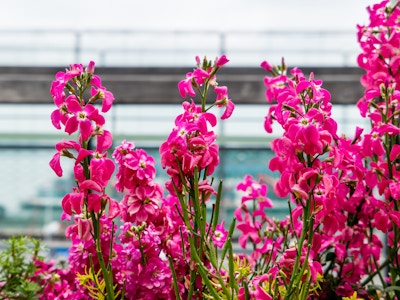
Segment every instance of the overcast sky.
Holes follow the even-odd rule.
[[[23,28],[70,28],[79,29],[98,28],[153,29],[178,30],[194,29],[237,30],[249,30],[302,29],[312,30],[317,29],[326,29],[355,30],[356,24],[365,24],[368,16],[365,7],[377,1],[367,0],[300,0],[290,0],[286,1],[278,0],[205,0],[201,1],[183,0],[114,0],[72,0],[68,1],[50,0],[0,0],[0,29]]]

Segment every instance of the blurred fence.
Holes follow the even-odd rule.
[[[231,60],[230,66],[258,66],[262,60],[266,59],[277,64],[283,56],[291,65],[312,66],[355,66],[359,49],[356,38],[356,31],[226,31],[222,32],[214,31],[171,31],[139,30],[63,30],[59,29],[29,30],[5,30],[0,30],[0,66],[63,66],[75,62],[85,63],[90,60],[96,61],[99,66],[192,66],[196,55],[207,55],[210,59],[221,54],[226,54]]]

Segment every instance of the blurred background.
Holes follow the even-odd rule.
[[[357,42],[357,24],[366,24],[368,20],[367,6],[375,1],[358,0],[314,1],[223,0],[219,1],[206,0],[199,2],[178,0],[166,1],[106,0],[66,1],[37,0],[33,1],[0,1],[0,162],[0,234],[2,238],[15,234],[29,234],[46,239],[56,254],[63,251],[63,224],[59,221],[61,199],[73,186],[71,161],[63,160],[64,178],[57,178],[47,165],[53,155],[55,143],[67,137],[65,133],[59,132],[51,125],[50,114],[54,108],[49,92],[50,85],[56,72],[73,63],[87,64],[90,60],[96,61],[96,72],[103,80],[103,85],[114,94],[116,101],[107,118],[107,128],[113,132],[116,146],[124,139],[134,141],[138,148],[143,148],[158,159],[158,146],[169,135],[175,116],[180,113],[182,100],[175,85],[195,66],[195,55],[212,59],[225,53],[230,61],[219,73],[219,84],[228,86],[232,100],[236,103],[236,109],[231,119],[219,123],[216,129],[221,149],[221,163],[215,177],[224,179],[223,215],[229,219],[240,198],[234,188],[247,172],[255,177],[262,176],[272,185],[277,175],[268,171],[268,162],[273,155],[269,148],[269,142],[280,134],[279,128],[270,136],[263,131],[263,121],[268,108],[264,96],[263,78],[266,74],[259,66],[263,59],[278,65],[283,56],[289,67],[299,66],[306,73],[315,72],[315,78],[324,80],[324,87],[331,92],[334,105],[334,116],[339,124],[339,133],[352,135],[356,126],[369,126],[360,117],[355,105],[363,91],[359,81],[362,71],[357,68],[356,59],[360,51]],[[270,196],[276,203],[270,214],[282,218],[286,212],[286,201],[275,197],[270,186]],[[162,184],[166,179],[162,169],[158,169],[158,181]]]

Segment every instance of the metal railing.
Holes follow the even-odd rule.
[[[0,65],[10,66],[54,66],[67,65],[73,62],[85,63],[90,60],[95,60],[98,66],[192,66],[196,55],[206,55],[210,58],[222,54],[227,54],[231,61],[230,66],[258,66],[262,60],[268,60],[277,64],[283,57],[293,65],[310,66],[355,66],[359,49],[356,38],[356,32],[348,31],[225,31],[176,31],[142,30],[74,30],[51,29],[19,30],[0,30]]]

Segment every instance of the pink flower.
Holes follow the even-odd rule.
[[[301,195],[303,195],[303,199],[305,200],[309,198],[309,193],[310,193],[316,189],[317,185],[321,179],[321,177],[317,170],[310,168],[306,168],[302,170],[301,170],[298,175],[299,176],[298,181],[298,183],[292,186],[292,188],[295,194],[297,193]]]
[[[188,94],[190,96],[195,96],[196,94],[193,88],[192,81],[194,77],[193,78],[193,73],[188,73],[186,74],[186,78],[185,80],[181,80],[178,84],[178,89],[182,98],[186,98]]]
[[[65,124],[67,122],[68,118],[68,110],[65,104],[64,99],[65,101],[65,96],[63,95],[59,100],[61,101],[57,103],[56,104],[56,100],[55,103],[57,107],[51,114],[51,121],[53,125],[55,128],[60,130],[61,128],[61,124]]]
[[[104,117],[100,115],[98,111],[93,105],[89,104],[83,107],[81,105],[78,100],[75,96],[69,96],[66,100],[66,105],[69,112],[74,115],[70,116],[65,125],[65,132],[71,134],[77,131],[79,126],[81,136],[83,140],[88,140],[93,132],[92,120],[99,126],[103,126],[105,122]]]
[[[90,61],[88,65],[85,70],[85,72],[86,72],[90,74],[94,74],[95,67],[95,63],[94,61]]]
[[[52,158],[49,164],[50,166],[57,175],[57,176],[61,177],[63,173],[62,166],[61,168],[60,158],[61,156],[65,156],[70,158],[74,158],[73,152],[72,154],[68,149],[72,149],[78,152],[81,150],[81,146],[76,142],[71,140],[69,141],[64,141],[57,143],[55,147],[57,151]]]
[[[255,244],[259,244],[262,241],[260,237],[260,225],[258,221],[257,220],[254,224],[253,222],[248,215],[246,218],[244,222],[240,224],[237,225],[236,228],[242,231],[242,236],[241,234],[238,240],[240,246],[245,249],[247,241],[250,237],[251,242]]]
[[[264,84],[266,88],[266,93],[265,93],[267,101],[268,102],[272,102],[272,101],[277,99],[279,93],[285,90],[287,86],[287,84],[286,86],[288,80],[287,76],[281,75],[282,76],[274,77],[270,77],[266,76],[264,79]]]
[[[194,70],[192,74],[194,80],[197,85],[203,85],[208,78],[209,80],[210,75],[209,72],[201,68],[198,68]]]
[[[163,168],[168,168],[167,172],[171,179],[168,184],[168,190],[173,193],[172,183],[173,181],[178,189],[181,189],[183,178],[178,175],[182,172],[186,176],[192,176],[196,165],[199,172],[203,169],[207,169],[207,175],[212,174],[219,162],[218,145],[214,143],[216,139],[215,133],[208,130],[208,125],[216,126],[216,119],[214,115],[210,113],[203,113],[200,107],[195,105],[194,103],[184,102],[183,106],[185,110],[184,113],[178,116],[175,121],[176,126],[172,131],[167,140],[160,146],[161,164]]]
[[[70,216],[73,214],[81,214],[84,202],[84,193],[75,189],[73,193],[66,194],[63,198],[62,201],[62,208],[65,213]]]
[[[112,145],[113,142],[111,132],[110,132],[107,130],[101,130],[97,135],[96,151],[99,153],[101,153],[108,150]]]
[[[387,233],[391,228],[392,230],[393,226],[400,227],[400,212],[393,210],[393,206],[390,210],[388,207],[385,207],[375,213],[374,217],[375,223],[375,227],[385,233]]]
[[[121,203],[121,209],[122,219],[126,222],[135,222],[139,223],[151,221],[157,217],[158,209],[158,204],[161,200],[162,196],[162,189],[158,184],[150,182],[145,186],[138,186],[135,190],[130,192],[130,194],[125,195]]]
[[[147,293],[154,293],[156,289],[158,292],[162,292],[170,287],[171,275],[171,271],[169,267],[166,262],[157,257],[152,257],[147,263],[145,267],[145,273],[141,280],[141,285],[148,289]]]
[[[273,70],[273,66],[268,62],[267,61],[263,61],[260,65],[263,69],[269,72]]]
[[[101,86],[102,87],[95,88],[97,87],[92,86],[91,93],[92,98],[98,100],[96,99],[101,99],[102,101],[102,112],[108,112],[110,109],[113,103],[114,99],[114,97],[112,93],[106,90],[106,88]]]
[[[132,142],[128,142],[125,140],[123,140],[121,144],[122,145],[117,146],[114,151],[112,155],[112,156],[116,161],[118,164],[122,164],[124,160],[126,155],[134,151],[135,147],[134,143]]]
[[[110,220],[114,219],[118,216],[119,216],[121,212],[121,208],[119,203],[116,200],[109,198],[107,199],[109,204],[108,211],[108,217]]]
[[[296,158],[296,154],[295,145],[293,145],[292,141],[285,137],[284,137],[273,140],[271,143],[271,148],[277,155],[271,159],[269,163],[269,167],[271,171],[278,171],[282,173],[288,168],[289,170],[293,170],[295,166]]]
[[[145,151],[141,149],[135,150],[133,144],[125,143],[125,141],[122,145],[116,148],[113,154],[114,158],[116,158],[119,165],[117,176],[118,181],[117,182],[116,187],[118,191],[122,191],[125,189],[131,190],[135,189],[139,185],[144,185],[154,179],[156,172],[155,166],[155,162],[153,157],[148,155]]]
[[[207,112],[203,112],[201,106],[197,106],[192,99],[192,102],[190,103],[186,101],[181,104],[185,112],[176,117],[175,121],[175,125],[180,127],[184,127],[185,133],[189,133],[198,130],[203,133],[208,133],[208,125],[215,127],[217,123],[217,120],[214,114]],[[182,136],[183,133],[178,133]]]
[[[225,106],[226,107],[221,119],[225,119],[229,118],[232,114],[235,106],[233,102],[228,98],[227,87],[225,86],[218,86],[214,88],[214,92],[217,93],[215,104],[219,107]]]
[[[215,65],[218,67],[222,67],[224,65],[229,62],[229,61],[226,56],[227,55],[223,55],[218,58],[219,57],[217,57]]]
[[[373,154],[380,156],[386,153],[382,143],[380,136],[376,131],[375,131],[370,134],[368,134],[364,135],[364,139],[362,143],[362,150],[364,155],[372,157]]]
[[[76,65],[70,65],[70,69],[67,69],[66,72],[57,72],[55,77],[57,78],[53,81],[50,89],[50,93],[53,97],[54,101],[57,106],[59,106],[62,104],[64,96],[64,89],[66,86],[69,80],[73,78],[81,75],[83,71],[83,66],[79,64],[74,64]]]
[[[92,221],[91,219],[86,219],[78,218],[77,229],[78,227],[78,236],[80,240],[85,241],[86,241],[92,238],[91,232],[92,234],[93,230],[93,226]]]
[[[222,248],[224,245],[226,241],[228,233],[229,232],[225,230],[224,225],[224,219],[221,223],[217,224],[216,228],[212,237],[212,240],[215,245],[219,248]]]
[[[105,157],[106,154],[102,154],[96,153],[92,159],[90,161],[90,178],[101,186],[106,187],[113,174],[115,167],[114,163],[112,160]]]
[[[62,166],[61,168],[60,158],[61,154],[62,153],[58,152],[54,154],[50,162],[49,163],[50,166],[56,174],[57,176],[61,177],[63,173]]]
[[[254,299],[261,300],[273,300],[272,296],[261,286],[262,282],[262,280],[258,278],[256,278],[252,280],[254,281],[252,282],[257,282],[257,284],[254,283],[256,287],[256,289],[254,293]],[[259,277],[267,277],[267,278],[263,279],[266,281],[269,279],[266,275],[262,275]]]
[[[272,208],[273,204],[271,200],[267,197],[268,190],[267,185],[259,183],[253,179],[251,175],[246,175],[243,182],[241,182],[237,185],[237,189],[245,192],[241,199],[243,205],[246,201],[253,200],[257,202],[258,208],[254,210],[253,214],[259,214],[263,215],[265,208]]]

